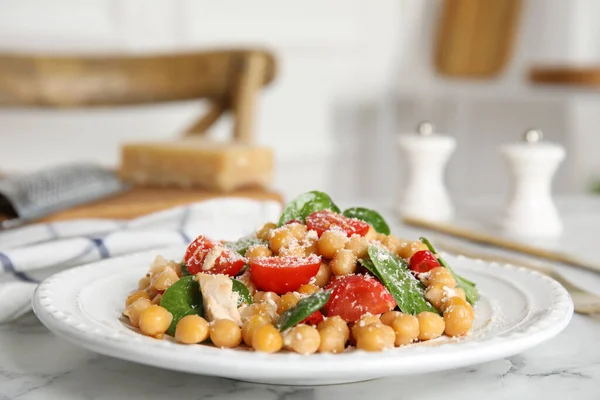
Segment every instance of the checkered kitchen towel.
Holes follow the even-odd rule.
[[[0,323],[12,320],[31,310],[31,298],[38,283],[47,277],[64,269],[108,258],[179,244],[187,244],[200,233],[221,240],[234,240],[251,232],[267,221],[277,221],[281,212],[280,203],[273,201],[259,201],[237,198],[219,198],[163,211],[130,221],[106,220],[79,220],[32,225],[6,231],[0,231],[0,313]]]

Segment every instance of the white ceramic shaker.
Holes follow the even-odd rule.
[[[434,125],[428,122],[424,122],[419,125],[417,133],[403,134],[398,137],[398,145],[401,151],[402,158],[406,160],[407,172],[407,185],[401,189],[401,197],[398,211],[402,217],[411,217],[434,221],[446,221],[452,219],[454,215],[454,209],[444,183],[445,166],[456,146],[456,142],[454,138],[445,135],[441,135],[434,132]]]
[[[551,185],[554,174],[565,157],[565,149],[562,145],[542,141],[543,137],[542,131],[532,129],[525,132],[522,142],[506,145],[501,148],[501,152],[507,161],[512,175],[511,189],[505,209],[502,223],[505,233],[514,236],[533,238],[551,238],[559,236],[562,231],[562,223],[557,209],[554,204],[551,194]]]

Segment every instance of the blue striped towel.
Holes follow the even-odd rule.
[[[251,232],[267,221],[277,221],[281,212],[280,203],[273,201],[259,201],[237,198],[219,198],[159,212],[130,221],[89,219],[31,225],[16,229],[0,232],[0,305],[0,323],[12,320],[31,310],[31,298],[38,283],[50,275],[65,269],[108,258],[179,244],[187,244],[200,233],[220,240],[234,240]]]

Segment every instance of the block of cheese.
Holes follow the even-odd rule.
[[[120,172],[121,178],[127,182],[139,185],[154,186],[166,186],[188,188],[204,188],[212,190],[227,192],[246,187],[267,187],[271,181],[273,173],[273,154],[271,148],[249,144],[213,141],[206,139],[191,138],[168,142],[134,143],[123,145]]]

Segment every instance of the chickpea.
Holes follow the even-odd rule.
[[[340,353],[344,351],[345,347],[346,340],[342,332],[340,332],[335,326],[330,326],[323,329],[319,330],[320,339],[320,343],[318,351],[322,353]]]
[[[124,315],[128,317],[131,323],[135,327],[139,327],[139,319],[142,312],[147,308],[151,306],[151,302],[146,298],[139,298],[128,306],[123,313]]]
[[[277,228],[277,224],[270,222],[265,224],[258,230],[256,234],[257,238],[261,239],[262,240],[269,240],[270,236],[272,230]]]
[[[415,316],[408,314],[401,314],[392,322],[391,326],[395,333],[395,345],[398,346],[409,344],[417,340],[420,332],[419,325],[419,320]]]
[[[297,304],[299,300],[298,296],[296,295],[292,292],[288,292],[281,296],[277,311],[280,315]]]
[[[441,310],[444,302],[447,300],[447,295],[445,287],[443,284],[433,284],[428,286],[425,292],[424,297],[435,307],[439,310]]]
[[[468,310],[470,315],[470,319],[474,319],[474,311],[471,305],[465,300],[459,297],[455,296],[448,299],[443,304],[441,311],[444,312],[450,307],[453,306],[462,306],[467,307]]]
[[[274,292],[266,292],[258,291],[254,294],[253,299],[255,303],[270,303],[276,305],[278,305],[280,298],[280,296]]]
[[[381,241],[384,246],[385,247],[391,252],[395,254],[398,254],[400,250],[404,247],[404,242],[400,239],[394,235],[389,235],[384,237],[382,241]]]
[[[425,311],[420,313],[416,316],[418,320],[419,324],[419,331],[418,340],[429,340],[434,339],[442,335],[445,328],[444,319],[440,316],[434,313]]]
[[[378,316],[367,313],[362,316],[359,320],[354,323],[351,330],[353,339],[357,339],[360,330],[372,324],[380,324],[381,321]]]
[[[422,250],[428,250],[428,248],[425,244],[420,241],[412,241],[414,242],[410,242],[405,246],[400,249],[398,255],[403,258],[408,259],[415,253]]]
[[[150,277],[146,276],[142,278],[141,278],[138,283],[138,288],[139,290],[143,290],[149,287],[151,282],[151,281]]]
[[[252,347],[257,351],[269,353],[274,353],[278,351],[282,348],[283,342],[282,336],[278,330],[271,324],[264,324],[255,328],[252,337]]]
[[[347,236],[342,232],[335,230],[328,230],[323,232],[321,236],[318,240],[317,245],[318,253],[327,259],[332,259],[335,255],[337,251],[343,248],[348,240]]]
[[[308,239],[308,235],[304,240],[303,245],[304,252],[304,256],[309,256],[312,254],[316,254],[318,253],[318,249],[317,242],[318,244],[317,238],[312,239]]]
[[[271,251],[267,246],[261,245],[255,245],[250,247],[249,247],[245,255],[246,258],[251,261],[256,258],[259,257],[267,257],[272,256],[272,252]]]
[[[126,306],[129,306],[134,303],[137,299],[142,298],[148,299],[149,300],[150,298],[149,293],[144,290],[139,290],[129,295],[126,300]]]
[[[329,264],[334,275],[339,276],[352,274],[356,272],[357,266],[357,258],[351,250],[339,249]]]
[[[332,274],[331,268],[327,262],[322,262],[318,272],[317,273],[317,274],[314,278],[314,284],[319,287],[324,287],[328,284]]]
[[[240,327],[234,322],[228,319],[218,319],[213,322],[210,327],[210,338],[215,346],[223,348],[233,348],[240,345],[242,338]]]
[[[463,289],[458,287],[457,287],[453,289],[454,293],[453,291],[454,296],[449,295],[448,297],[458,297],[466,301],[466,295]]]
[[[177,324],[175,334],[175,338],[178,342],[186,344],[196,344],[205,341],[209,335],[209,324],[205,319],[197,315],[189,315],[182,318]]]
[[[157,274],[152,280],[152,285],[156,290],[162,291],[168,289],[171,285],[179,280],[179,278],[176,272],[173,268],[166,266],[163,271]]]
[[[150,336],[155,336],[164,333],[169,327],[173,318],[172,314],[162,307],[157,305],[151,305],[141,312],[139,320],[139,327],[143,334]]]
[[[299,324],[288,331],[284,338],[284,344],[287,349],[294,351],[300,354],[310,354],[314,353],[319,349],[320,343],[320,335],[316,328],[305,324]]]
[[[278,305],[273,303],[267,302],[261,302],[252,304],[240,310],[240,316],[243,323],[255,315],[262,315],[268,318],[270,322],[274,321],[277,317],[277,309]]]
[[[279,253],[280,250],[285,247],[289,247],[292,242],[296,240],[288,229],[284,227],[278,228],[272,231],[271,232],[269,240],[270,250],[275,253]]]
[[[307,233],[307,226],[301,223],[293,223],[285,225],[292,235],[293,237],[299,241],[305,238],[305,237]]]
[[[441,266],[431,269],[425,276],[425,280],[424,278],[423,283],[427,286],[434,284],[442,284],[450,288],[454,288],[456,286],[456,282],[452,275],[447,268]]]
[[[155,296],[152,300],[152,304],[159,305],[160,305],[163,295],[164,294],[160,293],[159,294]]]
[[[245,344],[252,347],[252,340],[255,329],[262,325],[271,323],[271,319],[265,315],[257,314],[259,315],[254,315],[244,322],[242,329],[242,338]]]
[[[362,258],[367,256],[368,249],[369,243],[368,239],[359,235],[354,235],[350,237],[344,248],[348,250],[352,251],[357,258]]]
[[[360,330],[356,339],[356,347],[361,350],[370,351],[380,351],[384,349],[394,347],[395,337],[395,332],[391,327],[378,323],[371,324]]]
[[[304,247],[293,241],[288,247],[284,247],[280,249],[278,255],[281,256],[285,256],[304,257],[306,254],[306,250]]]
[[[471,329],[473,322],[473,315],[470,306],[458,304],[447,306],[443,316],[445,324],[445,333],[449,336],[462,336],[467,334]]]
[[[365,237],[368,241],[376,240],[378,236],[378,234],[372,226],[369,226],[369,229]]]
[[[318,324],[317,329],[320,331],[326,329],[332,328],[340,332],[344,340],[344,344],[349,339],[350,335],[350,330],[346,322],[339,316],[333,316],[325,319]]]
[[[312,284],[308,283],[310,284],[305,284],[300,287],[297,291],[297,292],[301,294],[310,295],[316,293],[319,289],[319,287],[313,284]]]
[[[381,323],[388,326],[392,326],[392,324],[397,317],[404,314],[398,311],[389,311],[384,313],[383,313],[380,318]]]

